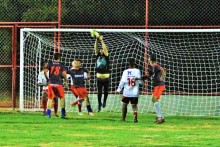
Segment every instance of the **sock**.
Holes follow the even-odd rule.
[[[78,104],[78,100],[76,100],[70,105],[74,106]]]
[[[56,100],[54,103],[54,113],[57,114],[58,112],[58,102]]]
[[[164,117],[162,115],[161,108],[159,102],[155,102],[154,105],[157,116],[158,117]]]
[[[99,93],[98,91],[98,104],[101,105],[101,103],[102,93]]]
[[[89,112],[93,112],[90,105],[85,106],[87,107],[87,111]]]
[[[47,98],[42,98],[42,103],[43,111],[46,112],[47,106]]]
[[[47,109],[47,112],[46,112],[49,117],[51,116],[51,110],[49,109]]]
[[[62,116],[66,116],[66,113],[65,108],[62,108],[61,111]]]
[[[78,103],[78,112],[82,112],[81,107],[82,109],[82,104]]]
[[[108,92],[104,92],[104,103],[106,103],[108,95]]]
[[[126,119],[127,109],[127,105],[123,104],[122,111],[122,120],[125,120]]]
[[[137,120],[137,111],[134,111],[134,119]]]

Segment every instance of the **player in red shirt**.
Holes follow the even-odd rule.
[[[159,101],[160,97],[161,97],[162,93],[165,89],[165,81],[164,81],[166,74],[166,69],[162,67],[159,63],[156,62],[156,55],[154,54],[152,54],[149,61],[150,66],[149,69],[149,74],[142,77],[143,80],[145,80],[151,77],[152,75],[153,79],[153,84],[154,88],[152,96],[152,102],[153,102],[156,113],[157,114],[156,121],[158,124],[161,123],[165,122],[164,116],[163,116]]]
[[[66,87],[68,87],[67,83],[66,68],[60,61],[61,56],[60,53],[55,53],[54,55],[54,59],[53,61],[48,63],[47,68],[44,72],[46,78],[48,82],[48,97],[47,110],[47,114],[50,119],[51,115],[51,111],[53,100],[53,98],[57,96],[58,97],[60,98],[61,116],[61,118],[66,118],[65,104],[64,89],[63,84],[63,80],[64,78],[64,83]],[[48,70],[49,72],[49,77],[48,79],[47,72]]]
[[[81,60],[77,59],[75,59],[72,63],[72,68],[66,72],[71,76],[71,90],[75,96],[76,98],[76,99],[72,104],[72,106],[74,106],[78,104],[79,110],[80,111],[81,111],[81,107],[82,103],[85,99],[86,102],[86,104],[87,110],[89,115],[93,115],[93,110],[92,112],[91,106],[89,100],[87,88],[85,86],[85,80],[88,80],[90,77],[90,72],[89,70],[82,67],[81,66]]]

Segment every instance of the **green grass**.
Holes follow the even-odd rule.
[[[73,146],[138,146],[201,146],[219,146],[220,130],[220,117],[197,117],[175,116],[167,116],[165,124],[155,124],[151,122],[155,119],[155,114],[138,114],[139,120],[137,124],[133,123],[132,114],[128,113],[127,119],[124,123],[120,121],[121,117],[121,113],[114,113],[106,112],[96,113],[95,116],[90,116],[86,114],[82,116],[79,116],[75,113],[68,113],[69,120],[53,117],[49,119],[38,112],[32,113],[23,113],[11,111],[12,112],[0,112],[0,146],[66,146],[64,147]]]

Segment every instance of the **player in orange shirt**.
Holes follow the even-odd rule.
[[[152,96],[152,102],[153,102],[156,113],[157,114],[156,121],[159,124],[165,122],[164,116],[163,116],[159,101],[160,98],[162,94],[165,89],[165,81],[164,81],[166,74],[166,69],[161,66],[157,61],[156,63],[156,54],[152,54],[149,61],[150,66],[149,69],[149,74],[142,77],[142,80],[145,80],[151,77],[152,76],[153,78],[154,88]]]
[[[60,53],[55,53],[54,55],[54,59],[53,61],[48,63],[47,67],[44,72],[46,78],[48,82],[48,97],[47,110],[47,114],[50,119],[51,115],[51,110],[54,96],[55,97],[59,97],[60,99],[61,114],[61,118],[66,118],[65,104],[64,89],[63,84],[63,80],[64,78],[64,83],[66,87],[68,87],[67,83],[66,68],[60,61],[61,56]],[[49,78],[47,75],[47,71],[49,71]]]

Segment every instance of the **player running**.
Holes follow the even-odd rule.
[[[68,87],[67,82],[66,69],[64,65],[60,61],[61,56],[60,53],[55,53],[53,62],[49,62],[46,69],[45,68],[44,73],[48,82],[48,97],[47,110],[47,114],[50,119],[51,115],[51,111],[53,99],[56,96],[60,98],[61,116],[61,118],[66,118],[65,104],[64,89],[62,79],[64,79],[64,83],[66,87]],[[49,70],[49,76],[48,78],[47,73]]]
[[[122,101],[123,102],[122,109],[122,121],[125,121],[126,119],[127,110],[127,106],[129,103],[130,101],[134,115],[134,123],[137,123],[138,121],[137,117],[138,113],[138,109],[137,104],[138,104],[139,88],[139,84],[141,84],[144,82],[134,79],[139,78],[140,80],[141,74],[141,73],[139,69],[135,68],[135,60],[136,59],[133,58],[129,59],[129,68],[123,71],[123,74],[119,85],[117,90],[115,91],[120,92],[124,87]]]
[[[90,71],[88,69],[81,67],[81,60],[77,59],[75,59],[72,63],[72,68],[66,72],[71,76],[71,90],[75,96],[76,98],[76,100],[70,105],[74,106],[78,104],[79,111],[79,115],[82,115],[81,110],[82,103],[85,99],[86,102],[86,104],[87,110],[89,115],[94,115],[93,110],[92,112],[91,106],[89,101],[88,92],[85,86],[85,80],[88,80],[90,77]]]

